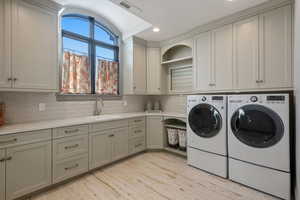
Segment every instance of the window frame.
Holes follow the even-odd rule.
[[[104,99],[114,100],[114,99],[118,100],[122,98],[122,72],[120,58],[120,51],[121,47],[120,34],[117,34],[112,31],[111,28],[107,27],[107,22],[105,23],[102,22],[101,18],[92,16],[89,14],[73,14],[79,12],[71,12],[67,13],[63,12],[60,16],[60,25],[64,17],[70,17],[81,18],[87,20],[90,26],[89,29],[89,36],[87,37],[83,35],[75,33],[70,31],[64,30],[61,25],[59,36],[60,36],[59,47],[60,45],[60,61],[59,84],[59,91],[56,96],[58,101],[85,101],[94,100],[97,95]],[[67,94],[61,93],[62,81],[62,76],[63,54],[64,50],[63,43],[63,37],[87,43],[89,46],[88,54],[91,70],[91,93],[81,94]],[[96,58],[97,60],[96,51],[96,46],[113,50],[115,53],[113,61],[119,62],[118,73],[118,95],[104,94],[97,94],[95,86],[96,86]],[[111,35],[115,38],[115,45],[109,44],[95,39],[94,31],[96,26],[100,27],[106,32]]]

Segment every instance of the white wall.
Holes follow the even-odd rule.
[[[57,102],[56,97],[54,93],[33,93],[11,92],[7,92],[3,93],[0,93],[0,100],[4,101],[6,105],[6,109],[5,118],[8,123],[17,123],[47,120],[61,119],[73,117],[80,117],[89,116],[93,115],[95,103],[94,101],[71,102],[69,101]],[[103,114],[121,113],[128,112],[140,112],[144,111],[145,99],[147,97],[139,96],[124,96],[122,100],[104,101]],[[39,112],[39,103],[46,103],[46,111]],[[127,106],[124,106],[124,101],[127,101]]]
[[[294,16],[295,22],[295,33],[294,35],[295,39],[294,43],[295,47],[294,52],[294,80],[295,94],[296,114],[296,148],[297,172],[297,183],[298,181],[296,192],[296,200],[300,200],[300,148],[300,134],[299,136],[300,130],[300,0],[295,0],[295,18]]]

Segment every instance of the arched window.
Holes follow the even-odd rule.
[[[61,94],[89,94],[112,95],[119,95],[119,54],[118,37],[106,27],[92,17],[73,14],[63,15],[61,24],[62,28],[62,37],[63,59],[61,82]]]

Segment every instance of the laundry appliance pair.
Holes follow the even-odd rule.
[[[289,94],[243,94],[241,95],[196,95],[188,96],[187,101],[187,109],[188,117],[187,121],[188,145],[188,164],[205,171],[231,180],[283,199],[290,199],[291,194],[290,145],[290,107]]]

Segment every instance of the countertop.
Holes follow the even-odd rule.
[[[165,112],[159,113],[154,113],[141,112],[137,113],[131,113],[109,114],[105,114],[97,116],[92,116],[72,118],[56,120],[51,120],[43,121],[28,123],[8,124],[1,127],[0,128],[0,136],[3,135],[13,134],[17,133],[47,129],[62,127],[69,126],[84,124],[90,124],[99,122],[112,121],[116,120],[133,118],[137,117],[150,116],[175,117],[180,118],[186,118],[185,114],[175,113],[169,113]]]

